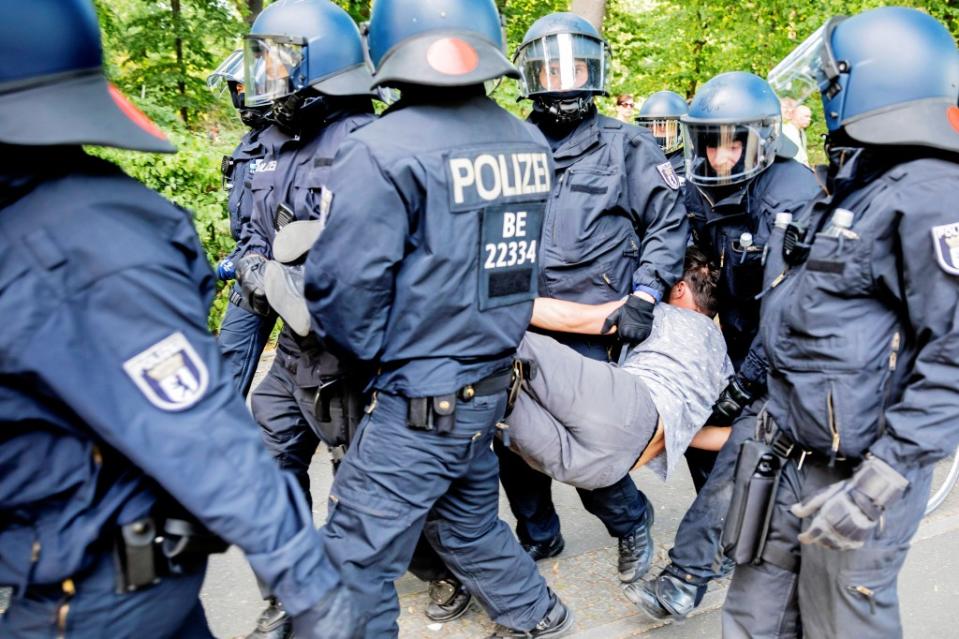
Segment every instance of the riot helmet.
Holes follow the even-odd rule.
[[[594,26],[587,20],[573,13],[561,12],[547,15],[533,23],[516,52],[514,60],[520,71],[520,82],[522,97],[533,100],[534,108],[547,114],[557,123],[572,123],[583,119],[593,108],[593,96],[606,94],[610,57],[609,47]]]
[[[649,129],[665,154],[670,154],[683,147],[683,138],[680,123],[680,117],[688,113],[688,106],[685,100],[678,94],[672,91],[664,90],[652,94],[644,102],[636,119],[637,124]]]
[[[378,0],[373,3],[368,36],[369,53],[374,67],[374,85],[401,88],[405,86],[461,87],[476,86],[501,77],[518,77],[518,73],[503,54],[504,36],[499,14],[494,0]]]
[[[769,75],[770,83],[780,96],[800,101],[817,92],[821,95],[827,128],[831,136],[840,133],[857,144],[923,146],[959,152],[959,54],[954,40],[946,27],[929,15],[915,9],[900,7],[884,7],[864,12],[852,17],[838,16],[832,18],[788,55]]]
[[[269,112],[269,106],[249,107],[245,106],[244,65],[244,49],[238,49],[231,53],[207,78],[207,86],[218,97],[229,91],[231,102],[245,125],[251,128],[260,128],[266,123]]]
[[[30,0],[26,2],[0,2],[0,143],[14,145],[96,145],[155,152],[176,152],[163,133],[104,77],[100,30],[91,0]]]
[[[744,183],[757,175],[771,165],[784,145],[781,129],[782,120],[780,102],[766,80],[747,72],[728,72],[716,76],[700,87],[691,103],[687,114],[681,117],[684,140],[684,155],[686,166],[686,178],[695,185],[702,187],[718,187]]]
[[[358,27],[346,11],[327,0],[281,0],[267,7],[257,18],[245,38],[245,105],[252,107],[272,104],[272,117],[280,125],[294,130],[306,120],[322,121],[324,112],[340,97],[373,96],[370,87],[372,80],[364,55],[362,40]]]

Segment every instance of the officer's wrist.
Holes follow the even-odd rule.
[[[660,302],[662,298],[662,293],[654,288],[642,285],[635,287],[633,294],[634,295],[655,304]]]

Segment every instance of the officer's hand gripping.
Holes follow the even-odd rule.
[[[264,277],[267,260],[263,255],[256,253],[249,253],[241,258],[236,264],[236,276],[243,296],[249,306],[258,314],[265,315],[269,313],[270,307],[266,297]]]
[[[791,506],[791,513],[800,518],[814,517],[807,530],[799,535],[799,542],[806,544],[817,544],[836,550],[851,550],[860,548],[878,524],[885,506],[902,496],[909,482],[891,467],[879,458],[868,455],[850,479],[835,483],[802,502]]]
[[[740,415],[743,410],[754,398],[753,385],[739,375],[736,375],[722,392],[713,407],[712,414],[707,423],[711,425],[730,425]]]
[[[636,344],[643,342],[649,337],[652,329],[655,304],[636,295],[630,295],[624,304],[607,317],[601,329],[601,334],[608,334],[615,325],[620,341]]]

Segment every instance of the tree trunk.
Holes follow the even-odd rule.
[[[607,4],[607,0],[571,0],[571,11],[576,14],[586,19],[597,28],[600,33],[602,33]]]
[[[183,24],[182,19],[181,0],[172,0],[171,6],[175,32],[175,46],[177,73],[177,87],[180,95],[185,101],[186,93],[186,85],[185,80],[186,72],[184,60],[182,30]],[[189,115],[185,103],[180,109],[180,116],[186,126],[189,124]]]
[[[264,0],[246,0],[248,11],[247,21],[251,26],[264,7]]]

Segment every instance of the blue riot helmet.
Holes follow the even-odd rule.
[[[683,146],[683,139],[680,124],[680,117],[688,113],[688,106],[685,100],[677,93],[670,91],[659,91],[649,96],[644,102],[636,119],[638,125],[648,128],[656,139],[664,153],[668,154],[678,150]]]
[[[832,18],[782,61],[769,75],[770,82],[780,95],[800,100],[814,93],[821,94],[827,127],[830,133],[841,131],[854,141],[863,144],[925,146],[959,152],[959,53],[953,38],[945,26],[927,14],[911,8],[883,7],[849,17],[839,16]]]
[[[284,98],[300,94],[334,96],[371,96],[370,87],[372,79],[364,57],[362,37],[356,24],[346,11],[327,0],[281,0],[266,8],[257,18],[245,38],[245,104],[252,107],[274,104],[278,106]]]
[[[592,109],[593,95],[605,95],[610,65],[609,47],[594,26],[587,20],[573,13],[561,12],[547,15],[533,23],[517,50],[514,60],[520,70],[522,97],[530,99],[556,122],[574,122],[583,118]]]
[[[216,96],[222,96],[224,92],[229,92],[233,106],[237,111],[243,123],[250,128],[260,128],[266,123],[270,106],[247,107],[245,103],[244,50],[239,48],[230,54],[207,79],[207,86]]]
[[[701,86],[692,100],[687,114],[681,117],[684,140],[684,152],[687,179],[697,186],[705,187],[724,186],[742,183],[754,177],[771,165],[785,143],[781,131],[782,118],[779,100],[767,81],[753,74],[744,72],[728,72],[716,76]]]
[[[519,77],[516,71],[503,54],[504,36],[499,14],[494,0],[376,0],[373,4],[369,28],[368,43],[374,70],[375,86],[402,87],[406,85],[453,87],[476,85],[501,77]]]
[[[174,148],[159,129],[112,85],[105,79],[99,26],[91,0],[31,0],[27,2],[0,2],[0,143],[15,145],[73,145],[86,144],[158,152],[175,152]]]

